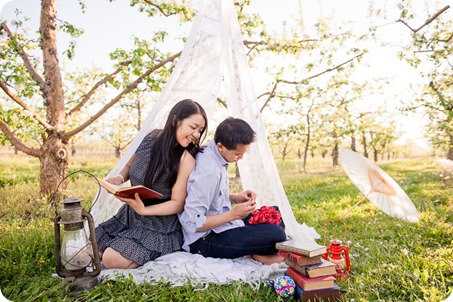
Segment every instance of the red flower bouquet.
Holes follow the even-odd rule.
[[[261,208],[254,211],[249,219],[249,224],[260,224],[264,223],[275,224],[280,225],[282,222],[281,218],[281,214],[277,208],[278,207],[270,206],[261,206]]]

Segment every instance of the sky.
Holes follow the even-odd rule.
[[[139,14],[135,8],[131,8],[126,0],[117,0],[110,4],[107,0],[85,1],[87,5],[87,10],[85,14],[81,14],[77,0],[60,0],[58,8],[58,18],[72,23],[85,29],[85,33],[77,40],[76,58],[72,61],[64,60],[60,57],[67,69],[80,69],[92,66],[109,66],[106,70],[113,70],[108,59],[108,53],[118,47],[129,49],[133,44],[133,35],[147,39],[151,39],[153,32],[170,28],[175,29],[181,33],[181,37],[186,35],[190,29],[190,23],[181,27],[175,19],[168,18],[154,21],[143,14]],[[302,15],[305,27],[308,31],[319,17],[330,17],[339,24],[349,20],[353,25],[357,32],[367,31],[369,23],[368,12],[368,1],[360,0],[282,0],[276,1],[258,0],[249,10],[260,14],[271,31],[283,34],[283,24]],[[420,79],[417,72],[397,61],[394,50],[384,47],[373,45],[366,59],[372,66],[368,71],[368,76],[379,76],[392,78],[392,85],[389,89],[390,95],[409,90],[414,83],[419,83]],[[20,0],[0,0],[0,17],[9,20],[14,17],[14,11],[17,6],[24,14],[30,18],[34,28],[38,28],[40,1]],[[405,137],[421,142],[426,145],[422,136],[420,118],[401,117],[404,123],[411,126],[405,128]],[[389,26],[379,31],[389,41],[399,39],[405,29],[401,26]],[[170,41],[166,44],[169,51],[175,52],[183,48],[182,41]],[[255,90],[259,94],[265,87],[260,86],[261,82],[257,80]],[[59,36],[59,42],[68,43],[68,38],[64,36]],[[398,106],[390,101],[388,106]]]

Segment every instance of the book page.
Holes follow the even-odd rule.
[[[125,187],[118,186],[107,182],[102,180],[99,180],[100,185],[104,188],[110,193],[116,196],[120,197],[131,198],[135,198],[135,193],[138,193],[141,199],[161,198],[164,196],[158,192],[141,185]]]
[[[117,192],[121,187],[122,186],[119,186],[112,184],[100,179],[97,180],[99,180],[99,184],[110,193],[112,194],[116,194]]]

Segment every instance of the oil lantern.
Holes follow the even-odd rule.
[[[338,239],[330,239],[330,245],[326,247],[326,252],[324,256],[324,259],[329,261],[335,264],[336,273],[335,276],[337,280],[345,279],[349,273],[351,269],[349,254],[349,246],[342,245],[342,241]],[[325,222],[324,229],[324,244],[325,246],[326,234],[326,223],[331,220],[337,220],[343,223],[344,227],[344,239],[347,244],[346,233],[346,226],[344,222],[340,219],[330,219]]]
[[[63,207],[62,212],[55,217],[54,224],[55,256],[56,271],[59,276],[63,278],[63,283],[70,285],[72,295],[77,295],[82,291],[93,289],[97,284],[97,277],[100,272],[100,262],[95,235],[94,221],[91,215],[85,211],[81,204],[83,199],[72,197],[62,201]],[[90,234],[88,238],[85,229],[84,223],[87,221]],[[60,237],[60,226],[63,225],[63,233]]]

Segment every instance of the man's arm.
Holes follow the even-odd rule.
[[[210,167],[209,163],[207,164],[200,160],[198,162],[194,170],[189,177],[187,188],[187,196],[185,202],[184,209],[179,218],[182,226],[187,233],[192,234],[196,233],[198,228],[202,227],[206,221],[206,214],[215,195],[217,195],[216,187],[217,187],[219,171],[217,171],[216,167]]]
[[[255,208],[255,200],[250,200],[239,204],[234,207],[230,210],[224,213],[213,215],[207,215],[206,220],[202,227],[197,229],[198,232],[211,230],[219,226],[234,220],[242,219],[253,212]]]

